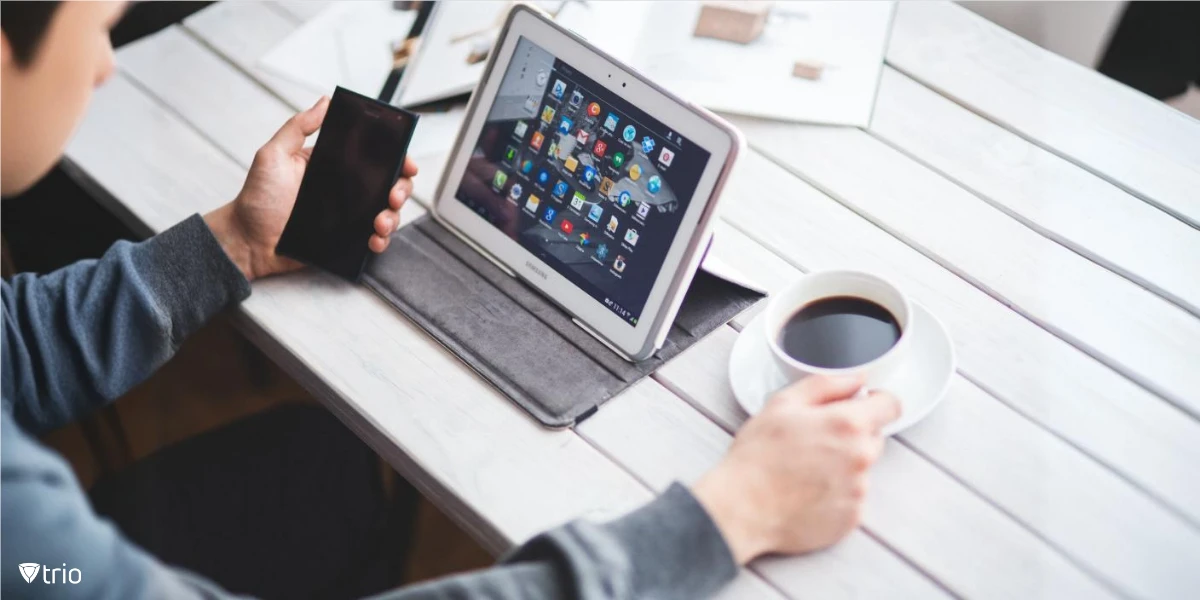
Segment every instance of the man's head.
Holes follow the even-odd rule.
[[[70,136],[82,118],[94,88],[110,76],[113,70],[113,57],[109,31],[121,14],[124,2],[16,2],[0,2],[0,29],[4,30],[0,44],[0,194],[7,196],[24,191],[44,175],[60,158]]]

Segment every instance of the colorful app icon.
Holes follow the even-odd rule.
[[[521,172],[525,174],[529,174],[533,168],[533,162],[529,159],[525,159],[521,164]]]
[[[583,99],[583,94],[578,90],[574,91],[570,100],[570,104],[575,107],[579,107],[582,103]]]
[[[602,217],[603,209],[601,205],[598,203],[591,207],[588,214],[588,218],[595,223],[599,223]]]
[[[585,183],[590,184],[594,184],[598,174],[596,169],[591,166],[585,166],[582,175],[582,179]]]
[[[548,183],[549,175],[548,171],[545,169],[541,169],[538,174],[537,179],[538,184],[544,187]]]
[[[579,239],[579,245],[585,247],[589,245],[590,241],[590,235],[585,232],[580,234]]]
[[[609,221],[607,227],[608,232],[612,233],[616,232],[619,226],[618,220],[616,216],[611,216]]]
[[[558,152],[558,148],[557,141],[552,141],[547,154],[548,158],[553,159],[559,159]]]
[[[564,162],[564,166],[569,172],[575,173],[578,163],[577,159],[572,156],[568,156]]]
[[[528,198],[526,203],[525,208],[531,212],[536,213],[540,205],[540,200],[535,194],[531,194]]]
[[[541,149],[544,141],[544,134],[539,131],[534,133],[531,139],[530,143],[530,147],[536,151]]]
[[[528,128],[527,124],[523,121],[518,121],[514,129],[514,135],[519,138],[523,138]]]
[[[620,255],[618,255],[614,262],[613,267],[614,271],[620,273],[624,271],[626,265],[624,257]]]
[[[525,99],[524,104],[524,108],[527,112],[536,114],[536,109],[538,101],[538,98],[530,96]]]
[[[573,229],[573,224],[568,220],[564,219],[560,224],[561,230],[568,235],[572,233]]]
[[[659,176],[655,175],[650,177],[647,183],[647,190],[651,195],[656,194],[660,191],[661,187],[661,180]]]
[[[606,259],[608,252],[608,246],[604,243],[600,243],[597,248],[595,254],[596,258],[602,261]]]
[[[543,108],[541,115],[542,121],[548,124],[552,122],[556,113],[555,109],[548,105]]]
[[[578,143],[581,145],[586,145],[590,138],[590,133],[582,129],[577,132],[576,138]]]
[[[552,88],[552,94],[556,98],[561,100],[566,90],[566,86],[565,82],[557,78]]]
[[[543,220],[549,223],[553,222],[554,217],[557,213],[553,207],[547,207],[547,209],[543,215]]]
[[[625,161],[625,155],[621,152],[616,152],[612,158],[612,163],[615,168],[620,169],[623,165]]]
[[[598,117],[601,111],[601,109],[598,103],[593,102],[588,105],[587,114],[592,117]]]
[[[631,246],[635,246],[638,240],[639,234],[635,229],[630,228],[626,232],[624,236],[624,241]]]
[[[635,164],[630,167],[629,172],[629,176],[631,180],[635,181],[639,180],[642,172],[641,167]]]
[[[552,192],[554,196],[559,198],[563,198],[567,192],[569,188],[568,184],[565,181],[561,180],[555,185]]]
[[[643,202],[638,205],[637,216],[642,219],[645,220],[648,215],[650,210],[650,204]]]
[[[622,191],[619,195],[617,201],[618,205],[622,208],[626,208],[630,205],[631,201],[631,196],[630,192],[626,191]]]
[[[614,181],[608,177],[604,177],[601,181],[599,187],[599,192],[607,197],[609,195],[614,185]]]
[[[512,146],[507,146],[505,151],[504,158],[506,161],[511,163],[516,161],[517,155],[517,149]]]
[[[498,169],[495,173],[493,179],[493,187],[498,190],[502,188],[505,184],[507,180],[507,174],[501,170]]]
[[[607,150],[607,145],[604,141],[598,140],[595,144],[593,150],[593,154],[598,157],[602,158]]]
[[[618,123],[619,119],[614,113],[608,113],[604,123],[604,127],[611,132],[615,132],[615,129]]]
[[[520,183],[515,183],[510,189],[509,195],[513,200],[517,200],[522,196],[523,189]]]
[[[570,118],[564,116],[561,120],[558,127],[558,132],[565,135],[569,135],[573,122]]]
[[[672,163],[674,156],[674,152],[668,148],[664,147],[661,150],[658,160],[665,167],[669,167]]]
[[[622,136],[625,141],[632,143],[636,136],[636,129],[631,125],[627,125],[623,130]]]
[[[578,211],[582,210],[585,204],[586,199],[584,194],[578,191],[576,191],[573,196],[571,203],[572,208]]]
[[[641,144],[644,153],[648,156],[653,150],[655,146],[655,140],[649,136],[644,136]]]

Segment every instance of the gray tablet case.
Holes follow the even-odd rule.
[[[761,294],[699,270],[696,274],[664,344],[654,357],[638,363],[629,363],[573,322],[570,316],[520,280],[510,276],[427,215],[394,234],[387,252],[373,259],[361,280],[547,427],[571,427],[596,411],[599,406],[762,298]]]

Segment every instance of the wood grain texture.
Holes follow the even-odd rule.
[[[1152,598],[1186,598],[1200,585],[1200,576],[1194,571],[1191,557],[1200,554],[1200,531],[1122,478],[1046,430],[1034,424],[961,377],[956,377],[944,402],[929,418],[900,436],[902,442],[977,494],[980,500],[993,505],[1081,565],[1093,576],[1133,596]],[[715,419],[726,431],[736,430],[746,418],[729,390],[727,369],[693,367],[727,361],[735,336],[728,327],[684,352],[657,373],[656,380]],[[870,526],[873,533],[891,545],[893,523],[877,521]],[[927,495],[928,511],[956,510],[931,493]],[[873,488],[872,495],[888,503],[888,491]],[[984,550],[975,549],[972,556],[978,558]],[[926,562],[917,561],[926,571],[931,568]]]
[[[297,22],[278,7],[265,2],[219,2],[183,21],[183,27],[219,53],[222,57],[248,73],[287,103],[292,110],[299,111],[311,106],[320,96],[307,88],[286,78],[259,67],[259,60],[275,46],[281,42],[297,28]]]
[[[1116,184],[1195,227],[1200,222],[1200,146],[1200,122],[1145,95],[1043,49],[950,2],[912,2],[898,5],[886,58],[887,63],[920,82],[1006,128]]]
[[[293,109],[265,91],[263,87],[243,75],[175,25],[122,48],[117,54],[119,69],[142,87],[143,91],[158,99],[241,165],[248,166],[256,151],[295,113]]]
[[[236,311],[248,332],[263,349],[385,457],[402,474],[462,522],[483,545],[497,553],[552,525],[580,516],[613,517],[651,498],[648,490],[570,431],[549,431],[539,426],[413,325],[365,289],[310,270],[254,283],[254,294]],[[96,93],[95,104],[68,150],[70,160],[89,173],[140,220],[160,231],[197,210],[207,210],[229,200],[246,172],[120,74]]]
[[[823,597],[933,596],[946,594],[906,560],[937,578],[953,594],[971,596],[1106,596],[1117,590],[1130,596],[1171,597],[1195,582],[1184,569],[1186,558],[1196,554],[1194,523],[1200,522],[1200,426],[1155,396],[1012,311],[987,294],[919,252],[762,158],[748,152],[732,187],[714,250],[751,276],[777,289],[804,269],[859,265],[886,272],[950,325],[967,379],[957,380],[947,405],[889,449],[877,475],[865,533],[860,531],[829,551],[798,559],[759,560],[753,570],[789,595]],[[571,463],[580,474],[553,481],[551,517],[562,520],[579,513],[605,516],[637,504],[672,479],[692,480],[718,459],[728,441],[728,433],[746,418],[730,397],[725,369],[735,330],[723,327],[584,423],[578,437],[555,432],[530,433],[517,424],[524,417],[476,377],[455,372],[463,367],[413,328],[388,323],[384,342],[337,356],[336,349],[372,335],[371,321],[398,319],[384,304],[336,282],[298,276],[256,284],[254,312],[243,317],[260,344],[330,405],[357,432],[495,551],[550,524],[540,497],[543,481]],[[137,66],[137,87],[125,82],[123,119],[152,121],[139,130],[174,150],[177,136],[188,158],[212,140],[244,167],[210,154],[201,173],[191,173],[213,197],[237,188],[249,158],[243,151],[266,140],[232,128],[206,128],[200,102],[146,85],[163,67],[143,56]],[[160,197],[172,183],[180,163],[164,160],[153,146],[128,160],[113,155],[108,136],[128,137],[126,123],[83,124],[97,132],[79,152],[89,173],[108,168],[103,178],[133,213],[171,225],[172,207]],[[525,452],[566,455],[537,457],[517,489],[500,490],[497,479],[526,459]],[[773,596],[760,580],[745,574],[724,595]],[[237,96],[256,103],[237,70],[206,69],[204,76],[232,80]],[[430,198],[441,161],[425,160],[417,198]],[[209,139],[202,138],[141,93],[148,88]],[[354,312],[349,332],[327,332],[330,313]],[[520,436],[519,448],[483,458],[480,453],[507,442],[508,435]],[[150,190],[133,173],[142,159],[151,163]],[[268,120],[273,109],[250,106],[256,120]],[[180,54],[193,53],[187,43],[172,40]],[[636,478],[636,483],[605,457],[611,457]],[[808,141],[791,133],[784,146]],[[682,394],[698,413],[665,388]],[[191,203],[205,200],[182,190]],[[299,318],[306,332],[292,332]],[[423,210],[413,202],[405,213]]]
[[[290,17],[297,25],[311,19],[327,8],[332,4],[332,0],[279,0],[274,2],[267,2],[263,3],[271,6],[282,13]]]
[[[1200,523],[1200,482],[1195,465],[1200,464],[1200,424],[1141,387],[1010,310],[1001,303],[761,156],[748,154],[731,181],[722,214],[740,231],[752,231],[758,242],[800,269],[857,268],[883,273],[944,321],[955,341],[960,371],[997,398],[1136,483],[1196,523]],[[725,377],[721,370],[710,375],[713,389],[722,389],[711,377]],[[661,372],[676,368],[669,363]]]
[[[885,67],[869,131],[1038,232],[1189,310],[1196,317],[1200,311],[1200,232],[1091,173],[952,102],[893,69]]]
[[[691,484],[718,462],[730,443],[731,435],[690,408],[674,394],[652,380],[643,380],[577,427],[580,434],[655,490],[666,489],[674,480]],[[931,598],[945,595],[938,587],[876,541],[859,531],[831,549],[799,557],[783,557],[756,561],[752,569],[791,597],[838,598],[908,597]]]
[[[1194,368],[1195,357],[1200,356],[1200,319],[1116,274],[1046,238],[895,149],[857,129],[788,125],[745,119],[737,119],[751,144],[856,212],[1023,315],[1196,416],[1200,416],[1200,369]]]

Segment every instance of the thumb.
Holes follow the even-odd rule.
[[[781,397],[790,402],[801,402],[812,406],[816,406],[850,398],[854,396],[864,384],[865,378],[861,375],[839,376],[812,375],[804,378],[798,382],[782,389],[776,395]]]
[[[329,97],[322,96],[312,107],[293,116],[278,130],[269,143],[278,146],[288,152],[296,152],[302,148],[307,136],[315,132],[319,129],[327,111],[329,103]]]

